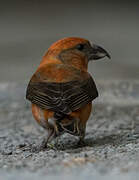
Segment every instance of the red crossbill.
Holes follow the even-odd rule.
[[[106,56],[110,59],[110,56],[106,50],[99,46],[94,44],[91,45],[89,41],[85,39],[81,38],[74,37],[70,37],[58,41],[52,45],[44,56],[37,70],[32,77],[28,85],[27,90],[26,97],[32,104],[32,112],[35,119],[41,126],[47,130],[48,135],[44,142],[44,147],[46,147],[48,142],[52,139],[66,132],[79,137],[79,142],[82,142],[84,140],[86,128],[86,124],[89,118],[91,112],[92,106],[92,101],[98,96],[98,92],[94,81],[90,74],[87,72],[88,66],[88,61],[100,59]]]

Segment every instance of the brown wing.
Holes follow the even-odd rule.
[[[89,77],[84,80],[77,81],[73,81],[61,83],[57,83],[51,82],[53,83],[47,82],[30,82],[28,86],[26,94],[26,98],[32,102],[33,103],[44,109],[49,109],[56,112],[60,112],[65,114],[69,114],[69,113],[78,109],[92,101],[98,96],[98,92],[94,81],[90,75]]]

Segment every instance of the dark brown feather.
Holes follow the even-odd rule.
[[[82,107],[92,101],[98,96],[98,92],[94,81],[92,77],[90,76],[85,80],[73,81],[61,83],[49,82],[30,82],[28,86],[26,94],[26,98],[33,103],[37,105],[43,109],[49,109],[55,112],[60,112],[63,114],[68,114]]]

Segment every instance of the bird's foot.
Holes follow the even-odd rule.
[[[78,144],[76,144],[80,147],[82,147],[86,145],[85,141],[83,140],[85,139],[79,139]]]
[[[51,143],[52,144],[48,143],[47,146],[47,148],[55,150],[57,150],[57,146]]]
[[[55,149],[54,145],[47,142],[46,139],[43,139],[42,142],[36,145],[32,145],[31,151],[32,150],[34,152],[38,152],[47,150],[52,149],[54,149],[55,151]]]

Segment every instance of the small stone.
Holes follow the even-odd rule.
[[[53,158],[56,158],[57,156],[57,154],[54,154]]]
[[[86,158],[88,158],[88,154],[85,153],[84,156]]]
[[[12,155],[12,150],[7,150],[9,149],[5,150],[2,152],[2,155]]]

